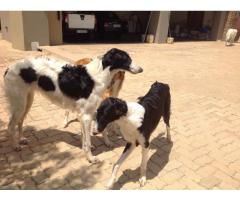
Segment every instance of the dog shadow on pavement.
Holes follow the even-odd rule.
[[[92,189],[101,176],[101,169],[104,163],[100,162],[92,165],[87,161],[84,153],[81,148],[81,136],[78,134],[72,133],[68,131],[60,130],[54,127],[45,129],[36,130],[36,128],[32,126],[24,126],[24,134],[28,141],[28,145],[22,145],[22,151],[18,152],[14,151],[11,145],[11,141],[6,129],[0,131],[0,156],[1,160],[0,171],[0,175],[1,179],[0,184],[1,189]],[[102,136],[94,136],[95,140],[100,140],[94,143],[104,147]],[[106,147],[101,151],[110,151],[110,148]],[[17,174],[13,173],[17,170]]]
[[[82,135],[81,131],[75,132],[75,133],[66,129],[50,128],[38,130],[34,130],[34,127],[26,127],[27,130],[32,128],[35,136],[36,137],[40,138],[39,141],[44,144],[44,143],[55,142],[64,142],[69,145],[73,147],[76,147],[82,149],[82,138],[81,140]],[[114,145],[113,147],[109,147],[105,145],[103,137],[103,135],[99,133],[91,136],[92,146],[92,152],[94,156],[96,156],[102,153],[106,152],[111,151],[115,148],[126,145],[125,144],[125,143],[121,136],[113,133],[112,132],[109,136],[110,141],[112,141]],[[31,144],[31,140],[30,139],[29,144]]]
[[[164,133],[160,133],[157,137],[153,138],[153,139],[150,144],[150,150],[157,150],[149,157],[147,165],[147,183],[148,185],[148,181],[156,177],[166,165],[168,163],[169,159],[169,155],[170,155],[173,144],[173,143],[168,141],[166,137],[161,137],[166,134]],[[137,168],[133,170],[131,169],[127,169],[122,172],[120,171],[118,172],[123,174],[118,178],[118,181],[114,184],[113,189],[116,190],[123,188],[123,189],[127,189],[128,188],[124,188],[124,185],[130,182],[138,183],[139,182],[140,174],[140,166],[137,167]],[[141,162],[141,152],[139,155],[139,159]],[[128,160],[124,161],[128,163]],[[128,177],[126,182],[126,176]]]
[[[32,188],[29,185],[29,180],[31,184],[33,178],[38,189],[57,189],[55,188],[64,189],[90,189],[98,182],[98,178],[100,175],[100,170],[102,162],[89,167],[89,163],[85,159],[84,153],[81,149],[81,135],[79,134],[73,133],[68,130],[62,130],[54,127],[36,130],[35,127],[29,126],[24,126],[24,133],[29,142],[27,146],[23,146],[23,150],[20,152],[14,152],[13,148],[11,150],[9,137],[5,130],[1,130],[3,138],[1,139],[0,148],[2,152],[4,150],[12,165],[11,169],[6,161],[5,166],[1,165],[0,174],[9,173],[16,168],[19,172],[19,177],[15,178],[10,174],[6,176],[3,184],[10,184],[5,187],[5,189],[15,189],[13,182],[17,180],[23,183],[17,188],[26,189],[35,189],[36,185]],[[148,161],[147,172],[147,179],[150,180],[157,176],[167,163],[172,146],[172,143],[168,143],[165,137],[160,137],[163,135],[159,135],[152,140],[150,144],[150,149],[157,150],[150,157]],[[125,170],[118,180],[113,189],[120,189],[128,182],[138,182],[140,175],[139,165],[138,168],[134,170],[129,169]],[[104,145],[102,134],[92,136],[92,144],[96,146],[96,150],[93,150],[93,155],[98,155],[104,152],[112,151],[112,149]],[[60,173],[73,162],[75,162],[75,157],[84,158],[79,163],[80,166],[63,176],[62,175],[53,180],[48,178]],[[114,148],[126,145],[126,143],[119,135],[111,134],[109,139],[114,142]],[[24,177],[23,173],[26,169],[31,171],[32,169],[34,174],[30,176]],[[45,164],[50,166],[52,161],[54,164],[50,167],[45,166],[44,170],[38,167]],[[121,180],[127,175],[129,178],[125,182]],[[141,161],[141,154],[139,154],[139,158]],[[7,183],[12,179],[12,183]],[[52,145],[54,144],[59,145],[59,146]],[[37,167],[37,173],[35,173]],[[44,183],[50,183],[50,185]]]
[[[66,129],[62,129],[54,126],[55,127],[51,127],[44,129],[37,129],[33,126],[25,126],[24,129],[24,136],[27,138],[28,142],[28,146],[32,147],[36,147],[35,144],[40,145],[46,145],[50,143],[54,143],[63,142],[70,146],[71,147],[76,147],[82,149],[82,138],[81,140],[82,135],[81,131],[75,132]],[[115,148],[120,147],[125,145],[125,141],[123,139],[119,134],[111,133],[109,134],[109,138],[113,143],[113,147],[109,147],[105,145],[103,137],[103,135],[99,133],[92,135],[91,137],[92,145],[92,152],[94,156],[96,156],[102,153],[106,152],[111,151]],[[2,130],[0,130],[5,136],[5,139],[10,145],[11,141],[6,129]],[[23,145],[22,144],[23,151],[27,146]],[[1,144],[0,147],[1,149]]]
[[[94,156],[96,156],[102,153],[113,150],[115,148],[122,147],[120,146],[125,146],[126,142],[122,137],[122,136],[120,133],[112,132],[108,134],[108,136],[109,140],[113,143],[113,147],[109,147],[105,145],[104,141],[103,136],[101,133],[97,133],[95,131],[91,137],[92,147],[93,147],[92,152]],[[66,132],[70,135],[76,138],[78,138],[78,146],[82,147],[81,142],[81,133],[78,134],[70,132]],[[66,127],[68,127],[71,123],[78,122],[78,120],[76,119],[72,119],[67,123]],[[60,132],[61,132],[61,130],[57,130]],[[100,148],[98,147],[101,146]]]

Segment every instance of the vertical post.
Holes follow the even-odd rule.
[[[219,12],[215,12],[214,21],[212,29],[211,38],[213,40],[221,40],[225,38],[223,38],[224,26],[226,20],[227,14],[227,12],[225,11],[217,11]]]
[[[161,11],[159,16],[155,38],[154,42],[157,43],[166,43],[166,42],[168,35],[169,26],[170,16],[170,11]]]

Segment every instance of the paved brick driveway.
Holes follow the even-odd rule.
[[[87,56],[96,56],[113,46],[127,50],[138,64],[144,68],[144,73],[137,75],[127,75],[120,97],[129,100],[134,100],[148,90],[152,82],[158,80],[170,84],[172,96],[172,116],[171,120],[173,145],[168,144],[165,139],[165,129],[162,122],[153,134],[151,144],[150,159],[148,163],[148,183],[143,189],[240,189],[240,95],[239,91],[240,85],[240,44],[230,47],[225,47],[223,42],[190,42],[188,43],[175,43],[174,45],[138,44],[94,45],[64,45],[56,47],[46,47],[47,50],[64,57],[74,60]],[[6,110],[6,101],[1,89],[0,94],[0,188],[40,189],[103,189],[110,175],[113,163],[117,160],[123,149],[124,141],[117,136],[112,135],[111,140],[115,141],[115,148],[111,150],[104,146],[102,137],[98,135],[92,139],[97,148],[94,152],[103,162],[91,166],[86,160],[80,147],[79,124],[75,122],[71,123],[67,129],[61,128],[64,111],[53,105],[39,95],[35,95],[35,102],[25,122],[25,133],[30,141],[29,145],[24,147],[23,152],[15,153],[9,145],[9,140],[5,130],[8,117]],[[125,163],[120,171],[116,189],[139,189],[138,179],[139,175],[140,153],[139,147]],[[27,56],[34,52],[23,52],[12,50],[7,42],[0,41],[0,78],[6,69],[5,64],[10,60]]]

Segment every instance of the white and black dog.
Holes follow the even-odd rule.
[[[83,148],[90,162],[96,162],[99,160],[94,156],[93,156],[90,148],[91,144],[90,136],[91,134],[91,123],[96,109],[100,102],[104,91],[108,86],[114,75],[119,71],[128,71],[132,73],[139,73],[143,71],[141,68],[132,64],[132,60],[128,54],[124,51],[114,48],[105,53],[101,58],[97,58],[85,66],[83,67],[77,67],[70,63],[64,61],[51,58],[41,57],[22,60],[10,66],[5,73],[4,78],[6,95],[9,101],[10,115],[10,120],[8,126],[8,131],[13,139],[13,145],[16,150],[21,150],[20,144],[24,144],[27,142],[23,135],[22,127],[24,119],[29,111],[33,101],[35,91],[38,90],[55,104],[59,105],[64,108],[80,113],[83,116],[78,120],[81,120],[83,134],[82,141]],[[15,130],[15,129],[17,125],[19,136]]]
[[[170,121],[170,109],[171,99],[169,86],[166,84],[155,82],[151,87],[151,88],[145,96],[137,98],[140,100],[137,102],[126,102],[117,98],[110,97],[102,102],[97,111],[97,122],[96,127],[99,132],[103,131],[112,121],[118,124],[120,128],[122,134],[127,143],[123,152],[120,158],[115,164],[113,168],[112,174],[107,187],[110,188],[114,185],[115,181],[116,181],[117,173],[121,165],[126,159],[134,149],[134,148],[140,144],[142,148],[141,176],[139,180],[140,182],[140,186],[144,186],[146,182],[146,170],[148,157],[149,143],[150,136],[159,123],[161,116],[163,116],[163,119],[166,125],[167,133],[167,137],[170,142],[171,140],[169,119]]]

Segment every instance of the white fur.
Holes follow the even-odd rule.
[[[128,111],[126,115],[127,116],[123,116],[119,119],[114,122],[119,125],[122,134],[124,139],[129,143],[134,144],[121,155],[119,159],[114,165],[111,177],[107,185],[107,188],[112,188],[116,180],[118,171],[122,164],[132,152],[135,148],[135,144],[137,140],[138,141],[142,147],[142,155],[141,172],[141,176],[139,180],[141,186],[144,186],[146,182],[146,175],[147,155],[148,149],[143,146],[145,146],[144,144],[145,140],[142,134],[139,133],[138,129],[141,125],[143,120],[145,111],[144,107],[137,103],[133,102],[129,102],[127,103]]]
[[[137,103],[133,102],[128,102],[127,104],[128,108],[128,112],[127,112],[126,116],[121,117],[118,121],[117,119],[116,122],[119,126],[121,130],[121,132],[124,138],[127,142],[135,143],[137,139],[139,141],[143,141],[143,139],[141,133],[140,135],[137,129],[141,126],[145,111],[144,107]]]
[[[33,99],[34,92],[39,91],[53,103],[58,105],[65,109],[77,112],[82,114],[81,120],[83,131],[83,148],[90,162],[96,162],[97,158],[93,156],[90,149],[91,145],[90,137],[91,133],[91,123],[94,113],[103,93],[113,76],[117,71],[111,73],[108,67],[103,70],[101,59],[97,58],[87,65],[86,66],[86,70],[94,81],[94,87],[88,99],[80,99],[76,101],[64,95],[59,88],[58,83],[58,75],[61,71],[63,66],[68,63],[62,60],[45,57],[36,57],[38,58],[33,58],[22,60],[10,66],[5,78],[5,87],[6,95],[9,99],[10,111],[11,115],[8,127],[8,131],[13,138],[13,144],[16,149],[20,151],[19,138],[16,133],[15,128],[18,124],[20,137],[22,137],[22,124],[25,117],[30,109]],[[38,75],[46,75],[51,78],[56,88],[55,91],[47,92],[39,88],[36,81],[30,84],[25,83],[19,75],[20,69],[30,67],[34,69]]]
[[[228,29],[227,34],[226,32],[226,37],[225,41],[226,41],[225,45],[228,46],[233,45],[234,41],[238,31],[236,30],[238,29]]]
[[[112,124],[108,126],[106,131],[103,132],[103,136],[105,145],[109,147],[113,147],[114,146],[112,142],[110,141],[108,137],[108,133],[112,132],[116,133],[118,130],[118,126],[117,128],[116,124],[112,123]],[[110,81],[112,82],[113,81],[113,85],[111,82],[110,87],[109,85],[108,88],[111,87],[112,87],[112,97],[118,97],[120,89],[121,89],[122,82],[123,81],[119,79],[113,80],[114,79],[114,76],[112,80]],[[69,122],[69,118],[70,112],[67,110],[66,110],[63,124],[63,128],[66,128],[68,126]],[[95,121],[92,122],[93,126],[92,127],[93,131],[96,131],[94,123]],[[94,69],[95,73],[98,70]]]
[[[123,116],[119,119],[115,121],[119,126],[121,130],[121,132],[124,138],[127,142],[132,144],[126,151],[122,153],[122,154],[116,163],[114,164],[110,180],[108,181],[107,188],[111,189],[113,186],[116,180],[119,169],[123,163],[129,156],[135,148],[136,141],[139,142],[142,148],[142,159],[140,169],[140,177],[139,181],[141,188],[145,185],[147,181],[146,174],[147,167],[148,155],[149,148],[145,146],[145,139],[138,129],[142,124],[144,117],[145,111],[144,107],[137,103],[133,102],[129,102],[127,103],[128,111],[126,115],[127,116]],[[167,125],[167,136],[170,142],[171,138],[170,133],[170,129]]]

